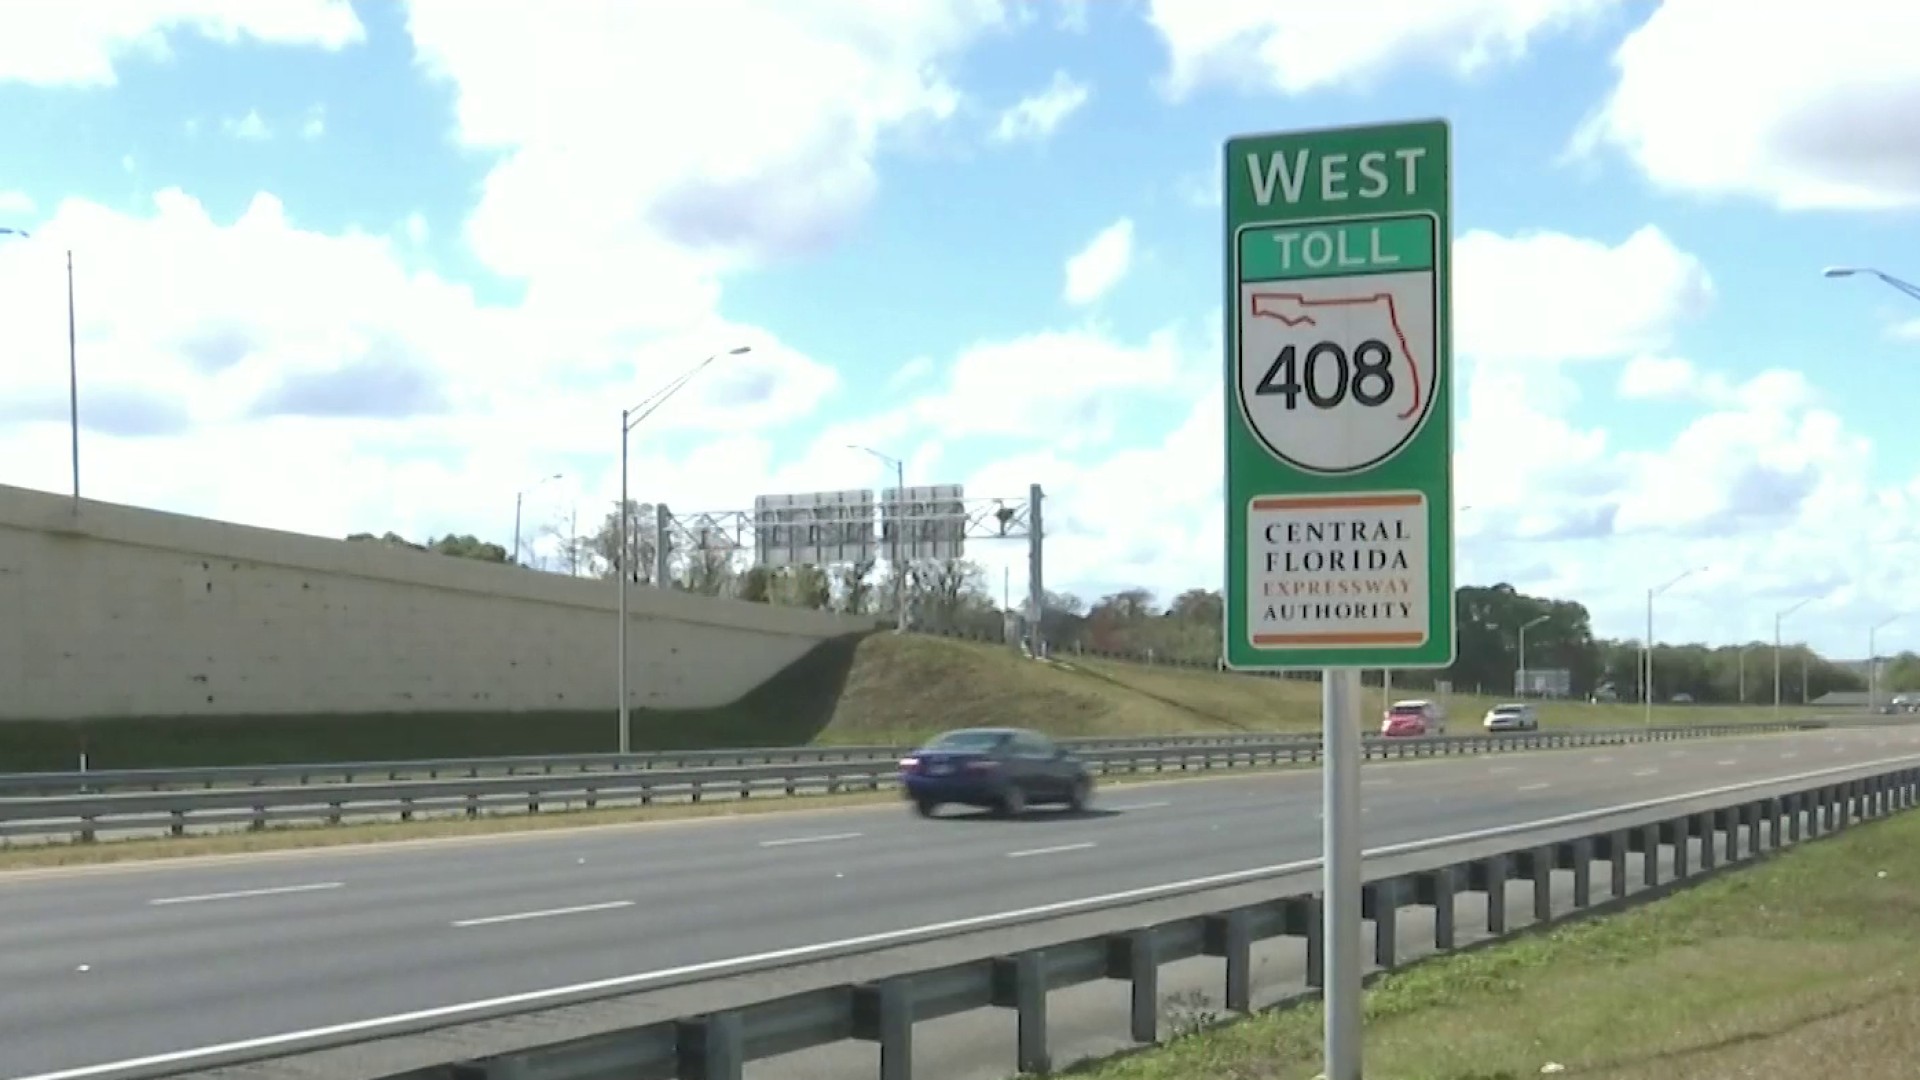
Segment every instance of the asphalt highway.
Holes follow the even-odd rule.
[[[79,1080],[99,1066],[475,1001],[752,956],[778,963],[808,946],[1028,909],[1317,857],[1319,773],[1301,771],[1108,787],[1084,816],[1039,809],[1012,821],[957,810],[928,822],[901,806],[790,813],[89,869],[0,873],[0,1077]],[[1368,847],[1428,839],[1857,763],[1920,755],[1920,728],[1886,728],[1676,742],[1369,765],[1363,771],[1363,824]]]

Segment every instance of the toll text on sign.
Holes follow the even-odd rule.
[[[1357,495],[1273,496],[1253,499],[1249,513],[1249,632],[1257,647],[1297,647],[1367,645],[1416,647],[1426,641],[1428,621],[1428,505],[1422,493],[1408,492]]]

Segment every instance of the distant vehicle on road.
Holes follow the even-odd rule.
[[[1380,732],[1384,737],[1418,737],[1444,735],[1446,731],[1446,715],[1443,707],[1434,702],[1422,699],[1410,699],[1394,702],[1384,715]]]
[[[922,816],[933,816],[945,804],[989,808],[1004,816],[1017,816],[1030,805],[1064,805],[1077,812],[1090,802],[1094,781],[1089,766],[1039,732],[1017,728],[967,728],[943,733],[900,761],[900,776],[904,793]]]
[[[1538,715],[1533,705],[1525,703],[1505,703],[1496,705],[1487,711],[1483,719],[1483,729],[1489,732],[1518,730],[1523,731],[1538,730]]]

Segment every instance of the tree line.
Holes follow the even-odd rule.
[[[751,564],[752,551],[669,550],[667,586],[705,595],[855,614],[890,615],[902,594],[913,629],[997,639],[1008,617],[978,564],[963,559],[911,566],[900,576],[876,559],[829,568],[801,565],[771,568]],[[1460,692],[1513,693],[1519,664],[1519,628],[1528,623],[1526,667],[1531,671],[1565,670],[1571,695],[1641,699],[1641,641],[1595,637],[1588,610],[1577,601],[1528,595],[1505,583],[1456,589],[1457,661],[1442,671],[1395,671],[1393,685],[1423,690],[1444,679]],[[1047,592],[1041,616],[1041,635],[1053,651],[1116,654],[1190,665],[1213,666],[1221,654],[1223,599],[1217,590],[1189,588],[1162,604],[1152,591],[1133,587],[1089,601],[1069,593]],[[1661,644],[1654,649],[1655,700],[1685,696],[1704,703],[1773,702],[1775,653],[1769,641],[1731,645]],[[623,560],[617,510],[581,536],[542,530],[560,541],[560,571],[612,580],[624,564],[635,582],[652,585],[656,567],[653,505],[633,502]],[[1820,656],[1802,643],[1782,645],[1779,662],[1780,700],[1792,703],[1866,689],[1864,672]],[[362,532],[349,540],[382,542],[493,562],[513,562],[505,547],[468,536],[447,536],[416,545],[390,532],[379,538]],[[1920,655],[1905,651],[1883,665],[1884,690],[1920,689]],[[1010,605],[1024,611],[1024,596]]]

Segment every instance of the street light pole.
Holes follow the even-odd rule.
[[[66,276],[68,339],[69,410],[73,509],[78,512],[80,495],[80,467],[78,419],[77,360],[77,334],[72,250],[66,250]],[[0,235],[10,235],[31,240],[31,233],[23,229],[0,226]]]
[[[867,446],[847,443],[848,448],[865,452],[894,467],[896,481],[895,514],[893,534],[890,545],[890,557],[893,567],[896,623],[895,633],[905,633],[907,626],[907,612],[905,582],[905,571],[902,561],[903,544],[902,535],[906,523],[904,512],[905,501],[904,464],[902,460]]]
[[[1781,671],[1781,657],[1782,641],[1781,630],[1783,619],[1811,602],[1815,598],[1810,597],[1804,599],[1784,610],[1776,613],[1774,621],[1773,668],[1774,699],[1773,705],[1776,721],[1782,702]]]
[[[1853,267],[1838,266],[1825,268],[1823,276],[1830,278],[1843,278],[1863,274],[1877,278],[1889,286],[1915,299],[1920,300],[1920,287],[1880,270],[1869,267]]]
[[[1527,669],[1526,636],[1528,629],[1547,621],[1551,616],[1542,615],[1520,625],[1518,637],[1518,648],[1519,660],[1516,693],[1523,698],[1528,696],[1526,675]]]
[[[519,489],[515,495],[515,509],[513,549],[513,562],[519,565],[522,548],[521,537],[522,506],[524,495],[530,489]],[[556,473],[539,479],[532,487],[536,489],[546,483],[561,479],[564,474]]]
[[[751,351],[751,346],[740,346],[723,352],[710,355],[686,372],[636,405],[622,410],[620,440],[620,493],[616,516],[618,547],[617,563],[618,591],[616,646],[617,652],[618,752],[626,755],[631,749],[631,725],[629,695],[629,650],[627,645],[629,616],[629,578],[634,569],[629,531],[629,435],[634,426],[643,421],[688,383],[698,373],[722,355],[741,355]]]
[[[1707,569],[1703,566],[1685,571],[1658,587],[1648,589],[1646,599],[1646,640],[1643,670],[1644,674],[1643,693],[1646,725],[1651,726],[1654,689],[1654,641],[1653,604],[1654,598],[1694,574]]]

